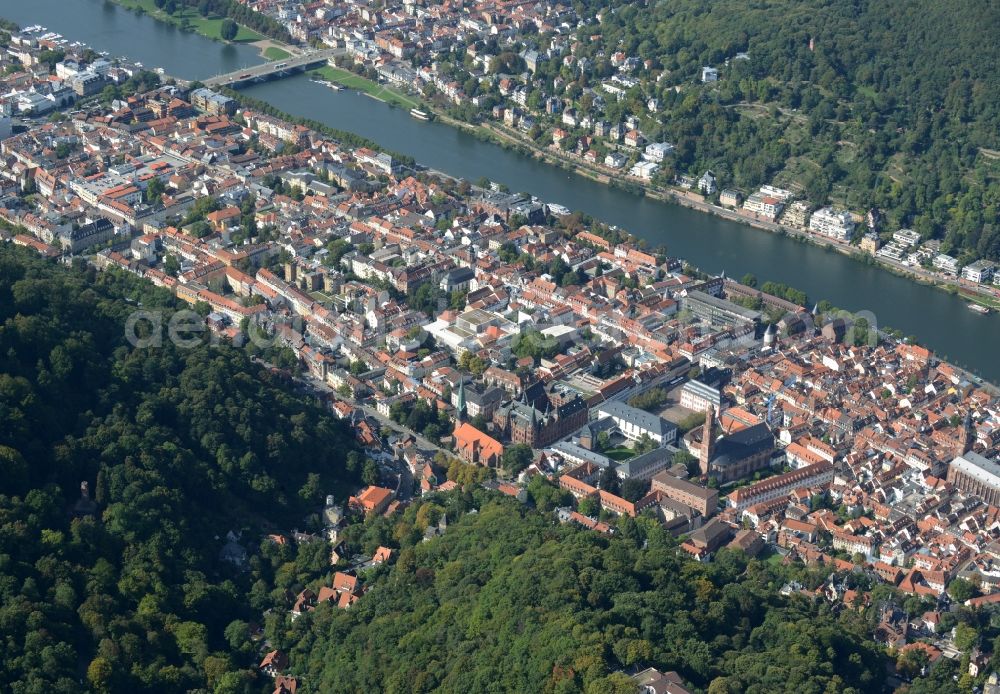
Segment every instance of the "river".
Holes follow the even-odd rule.
[[[871,310],[881,327],[890,326],[915,336],[942,357],[1000,383],[1000,361],[995,357],[1000,340],[1000,318],[975,313],[959,298],[859,262],[838,253],[675,205],[632,195],[489,143],[440,123],[414,120],[406,111],[392,108],[360,93],[325,89],[302,75],[248,87],[245,93],[267,101],[287,112],[360,134],[433,168],[474,181],[484,177],[624,228],[654,246],[664,244],[672,255],[680,256],[706,271],[738,278],[747,273],[800,288],[814,300],[824,299],[851,311]],[[24,25],[38,24],[116,55],[124,55],[182,78],[203,78],[262,61],[253,47],[225,45],[130,12],[105,0],[0,0],[0,15]]]

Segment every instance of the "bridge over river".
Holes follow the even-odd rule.
[[[210,88],[236,85],[242,83],[265,81],[276,76],[281,76],[326,63],[331,59],[347,54],[345,48],[333,48],[307,52],[286,58],[236,70],[202,80],[205,85]]]

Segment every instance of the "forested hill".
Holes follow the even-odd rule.
[[[132,349],[125,340],[124,321],[135,308],[172,310],[173,297],[131,276],[62,267],[6,244],[0,247],[0,566],[0,681],[8,692],[126,691],[131,692],[254,691],[253,652],[246,652],[244,638],[232,638],[242,651],[230,646],[223,632],[232,621],[259,619],[273,584],[273,568],[255,557],[249,571],[239,572],[218,559],[227,531],[247,530],[243,543],[254,547],[268,528],[285,530],[322,504],[322,494],[356,486],[361,471],[345,467],[353,439],[346,428],[232,347],[203,345],[186,351],[174,348],[167,339],[160,348]],[[73,514],[82,481],[88,481],[95,508],[93,515]]]
[[[609,3],[583,0],[590,14],[601,14],[601,26],[580,29],[586,39],[577,56],[593,59],[598,75],[611,76],[610,56],[617,51],[653,62],[653,77],[610,108],[644,114],[644,97],[659,96],[663,109],[645,125],[652,139],[662,138],[677,144],[677,167],[696,172],[712,167],[724,183],[748,187],[770,182],[786,185],[802,184],[815,205],[832,201],[860,210],[876,205],[888,213],[890,227],[911,226],[926,236],[945,238],[947,252],[1000,259],[1000,43],[1000,4],[975,0],[886,2],[882,0],[666,0],[645,4],[619,0]],[[719,68],[719,83],[698,85],[702,65]]]
[[[282,646],[291,648],[292,666],[310,692],[586,692],[590,694],[635,694],[635,684],[616,671],[632,665],[677,671],[692,684],[714,694],[745,693],[843,694],[882,691],[883,661],[866,635],[866,617],[848,610],[836,618],[826,608],[799,598],[789,601],[779,595],[782,578],[768,563],[747,562],[742,552],[723,551],[707,566],[678,557],[674,540],[652,519],[620,520],[620,536],[612,539],[575,527],[554,525],[552,515],[525,510],[511,499],[486,500],[477,512],[456,520],[473,498],[453,495],[442,509],[451,521],[445,535],[427,543],[405,541],[393,570],[371,581],[372,589],[348,611],[320,608],[291,624]],[[412,524],[433,514],[416,512],[395,521],[380,520],[384,537],[411,538]]]

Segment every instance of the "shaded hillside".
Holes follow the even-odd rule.
[[[749,188],[770,182],[801,187],[816,205],[832,201],[862,210],[875,205],[888,213],[888,227],[912,226],[925,236],[944,238],[946,253],[1000,259],[1000,49],[994,37],[1000,33],[1000,5],[969,0],[947,3],[919,0],[901,3],[872,0],[761,0],[756,2],[675,0],[648,4],[617,3],[611,12],[605,3],[585,3],[591,13],[601,12],[601,26],[581,29],[586,38],[577,55],[593,59],[595,76],[607,77],[615,72],[608,59],[615,51],[652,61],[652,73],[620,103],[612,99],[606,113],[613,122],[624,110],[645,115],[645,97],[659,97],[661,113],[643,120],[643,130],[654,141],[662,138],[677,144],[676,168],[681,171],[716,170],[723,184]],[[719,83],[699,85],[701,66],[718,67]],[[545,64],[541,74],[559,73],[558,60]]]
[[[17,692],[79,691],[81,679],[95,690],[169,692],[216,686],[227,674],[235,692],[251,685],[253,652],[236,654],[224,638],[224,629],[236,618],[258,618],[262,599],[251,599],[252,587],[266,595],[273,582],[273,568],[258,560],[244,573],[218,560],[226,531],[243,529],[254,546],[264,529],[278,523],[285,527],[319,505],[323,494],[355,485],[361,470],[346,468],[346,454],[353,446],[350,432],[316,405],[304,400],[233,347],[204,345],[181,351],[165,340],[161,348],[132,349],[125,340],[124,320],[137,307],[172,310],[173,298],[134,277],[61,267],[6,245],[0,249],[0,452],[4,473],[0,480],[0,617],[5,647],[0,663],[0,679]],[[79,499],[81,480],[89,483],[95,514],[71,516],[70,510]]]
[[[825,609],[800,599],[789,601],[777,595],[782,581],[766,563],[747,563],[741,553],[722,552],[713,564],[703,565],[678,557],[672,540],[652,520],[623,520],[619,538],[610,540],[591,532],[553,524],[550,516],[524,510],[511,500],[485,502],[479,512],[450,525],[443,538],[411,545],[407,539],[395,568],[370,582],[374,588],[348,611],[322,608],[293,623],[287,635],[292,648],[292,667],[312,691],[453,692],[634,692],[634,686],[614,671],[637,664],[678,671],[689,681],[712,692],[860,693],[880,691],[882,660],[864,633],[865,619],[851,612],[836,618]],[[405,517],[384,534],[407,538],[414,519]],[[460,495],[447,501],[452,519],[463,504]]]

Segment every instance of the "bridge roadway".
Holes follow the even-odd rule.
[[[208,87],[212,88],[250,81],[263,80],[280,73],[300,70],[326,62],[330,59],[347,54],[344,48],[333,48],[313,51],[266,63],[233,71],[229,73],[218,75],[201,81]]]

